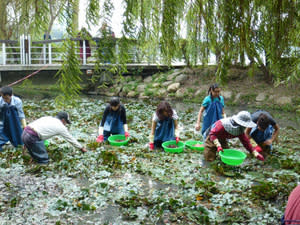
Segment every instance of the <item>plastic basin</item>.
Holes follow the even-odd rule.
[[[172,141],[167,141],[162,143],[162,146],[165,152],[178,153],[184,152],[183,151],[184,147],[184,143],[180,141],[176,144],[176,141],[174,140],[170,140]],[[170,145],[177,146],[173,148],[169,147]]]
[[[108,137],[108,142],[109,140],[110,145],[115,146],[120,146],[127,145],[129,140],[129,138],[126,139],[125,135],[119,134],[117,135],[112,135]]]
[[[48,140],[44,140],[44,144],[46,148],[47,147],[49,146],[49,141]]]
[[[185,142],[185,146],[186,146],[190,149],[199,151],[203,151],[204,150],[204,146],[203,142],[200,141],[190,140]],[[201,146],[194,146],[196,145],[203,145]]]
[[[245,159],[248,156],[245,153],[235,149],[224,149],[224,152],[220,151],[219,154],[221,158],[221,161],[225,163],[226,164],[235,166],[238,165],[242,164]]]

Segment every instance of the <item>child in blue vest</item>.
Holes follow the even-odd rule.
[[[128,132],[128,126],[126,120],[126,112],[125,108],[121,103],[120,105],[120,101],[118,97],[112,97],[109,103],[105,109],[104,112],[103,117],[100,123],[98,131],[99,136],[98,137],[96,141],[101,143],[102,142],[107,140],[110,135],[119,134],[125,134],[126,138],[130,136]]]
[[[162,101],[157,107],[156,111],[153,115],[152,120],[152,125],[151,132],[149,136],[149,146],[150,150],[152,150],[156,147],[161,147],[162,143],[166,141],[173,140],[179,141],[178,119],[178,116],[175,110],[171,108],[170,104],[166,101]]]
[[[219,84],[214,84],[209,87],[208,93],[209,95],[205,97],[200,108],[198,115],[197,122],[195,128],[198,132],[200,129],[200,123],[202,115],[203,113],[203,122],[201,132],[204,141],[206,137],[206,132],[209,127],[215,122],[221,119],[226,117],[224,111],[225,103],[224,105],[224,100],[223,96],[220,96],[220,89],[218,85]]]
[[[250,140],[252,145],[258,144],[263,150],[262,154],[263,154],[265,158],[270,152],[272,149],[272,144],[274,140],[278,137],[279,131],[279,127],[277,123],[274,119],[270,114],[269,112],[262,110],[258,110],[251,115],[251,117],[252,121],[257,125],[253,128],[248,128],[245,130],[246,134]]]

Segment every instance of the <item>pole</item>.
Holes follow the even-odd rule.
[[[5,43],[2,43],[2,64],[5,65],[6,65],[6,47]]]
[[[46,44],[43,44],[43,50],[42,48],[43,52],[43,64],[46,64],[46,58],[47,60],[46,53]]]
[[[24,61],[24,35],[21,35],[20,38],[20,60],[22,65],[25,64]]]
[[[48,44],[48,48],[49,54],[48,53],[49,60],[49,64],[52,64],[52,54],[51,43]]]
[[[87,64],[86,63],[86,42],[87,41],[83,40],[83,65]]]
[[[31,65],[31,37],[32,36],[28,35],[28,64]]]

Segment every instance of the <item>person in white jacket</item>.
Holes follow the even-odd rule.
[[[59,112],[56,117],[48,116],[42,117],[28,124],[25,128],[22,134],[22,139],[24,143],[30,154],[35,161],[40,164],[48,164],[49,160],[48,154],[44,144],[44,140],[48,139],[54,136],[59,135],[69,142],[74,146],[78,148],[83,152],[87,151],[69,132],[65,125],[71,123],[69,119],[68,113],[64,112]]]

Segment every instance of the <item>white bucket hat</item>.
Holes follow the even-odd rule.
[[[235,122],[241,126],[246,127],[247,127],[251,128],[256,126],[257,125],[253,122],[252,122],[250,113],[247,111],[241,111],[236,115],[232,116],[232,118]]]

